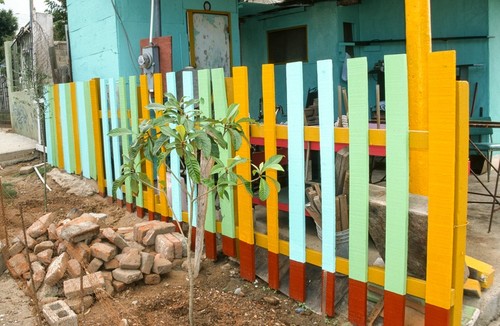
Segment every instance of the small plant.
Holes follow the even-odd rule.
[[[179,180],[180,176],[171,173],[172,177],[178,181],[187,197],[189,208],[187,243],[191,243],[194,205],[198,201],[199,211],[197,218],[197,234],[194,261],[191,265],[191,253],[188,249],[188,275],[190,287],[189,300],[189,315],[190,325],[193,325],[193,279],[198,275],[202,251],[207,199],[208,194],[216,192],[220,198],[228,198],[228,189],[243,183],[248,193],[253,194],[252,183],[259,183],[258,197],[262,200],[266,200],[270,192],[268,181],[273,183],[279,192],[280,188],[278,181],[266,175],[266,171],[272,169],[283,171],[280,162],[283,156],[279,154],[256,166],[252,164],[252,180],[247,180],[234,172],[234,168],[247,160],[237,156],[222,160],[220,154],[220,149],[239,149],[243,141],[247,141],[241,124],[253,122],[250,118],[238,118],[238,104],[233,104],[228,107],[226,116],[222,119],[214,119],[206,117],[195,107],[200,101],[183,97],[179,102],[172,94],[166,94],[167,100],[165,104],[149,104],[148,108],[158,112],[155,118],[143,121],[140,125],[138,134],[133,134],[131,130],[124,128],[117,128],[110,131],[109,136],[133,137],[128,155],[124,155],[124,163],[122,167],[122,175],[113,183],[113,194],[128,180],[133,193],[138,193],[140,183],[155,189],[167,198],[165,185],[157,185],[138,169],[144,160],[166,165],[167,172],[171,172],[169,164],[169,156],[173,151],[178,155],[189,182],[185,185]],[[136,163],[136,159],[142,152],[143,158]]]
[[[11,199],[17,197],[17,192],[14,185],[10,183],[2,183],[2,194],[3,198]]]

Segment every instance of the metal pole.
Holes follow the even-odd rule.
[[[154,0],[154,36],[156,37],[160,37],[161,35],[161,1],[159,0]]]

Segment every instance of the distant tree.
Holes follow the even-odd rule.
[[[44,12],[52,14],[53,18],[54,34],[54,40],[59,41],[66,40],[65,30],[65,26],[67,23],[67,0],[44,0],[45,4],[46,4],[47,8]]]
[[[3,46],[4,42],[12,38],[17,30],[18,26],[17,17],[13,14],[12,10],[6,10],[2,9],[0,12],[0,61],[4,61],[4,48]],[[3,3],[3,0],[0,0],[0,3]]]

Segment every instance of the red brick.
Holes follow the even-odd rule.
[[[161,278],[160,275],[156,274],[147,274],[149,275],[144,275],[144,283],[147,285],[155,285],[160,283],[161,282]]]
[[[121,235],[116,232],[111,228],[106,228],[101,230],[103,236],[109,241],[118,247],[118,248],[123,249],[128,246],[127,242],[125,240]]]
[[[71,222],[66,224],[61,230],[60,235],[61,238],[69,242],[76,243],[81,242],[79,241],[89,240],[93,238],[99,234],[100,228],[98,224],[86,221],[76,224]]]
[[[51,241],[47,241],[49,240],[38,243],[36,246],[35,246],[33,251],[36,255],[37,254],[47,249],[53,249],[54,247],[54,243]]]
[[[68,262],[67,272],[70,277],[73,278],[79,277],[82,271],[82,269],[80,263],[75,259],[70,259]]]
[[[24,245],[21,241],[18,240],[12,244],[11,245],[9,249],[8,248],[9,256],[11,257],[17,254],[22,252],[25,246]]]
[[[46,214],[41,217],[30,226],[26,231],[29,236],[33,238],[36,238],[47,232],[48,227],[52,222],[55,216],[51,213],[47,213],[49,214]]]
[[[172,234],[166,234],[167,239],[174,244],[174,258],[178,259],[182,259],[183,255],[183,252],[182,243],[177,237]]]
[[[175,231],[175,226],[171,223],[164,222],[158,221],[149,221],[145,222],[139,223],[134,226],[134,240],[140,243],[143,243],[147,245],[153,245],[157,235],[162,234],[173,232]],[[148,235],[147,239],[144,238]],[[144,239],[147,242],[143,242]],[[154,230],[150,232],[150,230]]]
[[[158,253],[162,254],[165,258],[171,261],[175,258],[175,248],[173,243],[168,239],[166,235],[163,234],[156,237],[155,247],[155,251]]]
[[[66,271],[69,258],[69,255],[66,253],[64,253],[59,256],[53,260],[47,269],[47,271],[45,279],[45,283],[53,287],[57,282],[63,278]]]
[[[35,291],[37,291],[41,285],[42,285],[45,278],[46,272],[45,274],[45,269],[41,264],[40,262],[34,262],[30,265],[32,266],[33,276],[33,280],[35,288]]]
[[[103,265],[103,261],[97,258],[95,258],[94,257],[87,267],[88,274],[89,273],[94,273],[98,271],[101,267]]]
[[[13,275],[12,276],[16,278],[20,277],[29,270],[29,265],[25,255],[21,253],[19,253],[10,258],[7,262],[7,266],[8,266],[10,271]]]
[[[120,268],[124,269],[135,270],[139,269],[141,265],[141,256],[139,250],[132,248],[129,252],[125,254],[125,255],[120,261]]]
[[[92,256],[100,259],[106,262],[110,261],[112,259],[116,256],[117,252],[117,250],[115,246],[111,244],[102,242],[100,243],[95,243],[90,247],[91,253]]]
[[[128,270],[119,268],[114,270],[113,271],[113,278],[118,281],[128,284],[129,284],[133,283],[142,279],[143,277],[142,273],[138,270]]]
[[[54,241],[58,240],[57,232],[57,228],[55,224],[53,223],[51,223],[48,227],[47,231],[48,233],[48,239]]]
[[[95,290],[99,288],[104,289],[105,285],[105,281],[100,271],[95,273],[83,276],[83,294],[86,295],[93,294]],[[73,278],[63,282],[64,293],[67,298],[79,297],[81,292],[80,285],[80,278]]]
[[[116,292],[120,292],[124,291],[127,287],[127,283],[126,285],[125,283],[115,280],[113,281],[112,282],[113,288],[114,288]]]
[[[140,269],[142,273],[146,274],[150,274],[154,261],[154,259],[155,255],[149,253],[141,252],[141,265]]]
[[[40,262],[47,266],[51,263],[53,255],[53,250],[51,249],[47,249],[37,254],[37,257]]]
[[[162,254],[157,254],[155,257],[152,269],[153,273],[161,275],[165,274],[170,272],[172,268],[172,263],[167,259],[162,256]]]
[[[73,244],[69,242],[65,241],[63,243],[65,244],[67,252],[71,257],[77,260],[80,264],[85,263],[86,265],[89,261],[90,255],[90,248],[84,243]]]
[[[109,261],[110,262],[105,262],[104,265],[104,269],[107,270],[112,270],[120,267],[120,261],[117,259],[115,258]]]

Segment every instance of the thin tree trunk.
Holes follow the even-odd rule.
[[[189,206],[188,229],[187,252],[188,269],[189,289],[189,325],[192,326],[194,325],[194,316],[193,312],[194,308],[193,306],[194,304],[193,300],[194,294],[194,285],[193,268],[191,258],[191,241],[192,237],[193,205],[193,201],[194,201],[193,197],[194,189],[191,185],[189,191],[190,195],[188,195],[189,201]]]
[[[199,274],[201,262],[201,258],[203,251],[204,240],[205,226],[206,215],[208,207],[207,208],[209,194],[208,193],[209,189],[204,185],[200,183],[198,190],[198,215],[196,229],[196,233],[195,254],[193,270],[193,277],[196,278]],[[214,164],[214,160],[211,158],[205,158],[202,154],[200,163],[201,167],[201,179],[207,178],[210,176],[210,172]]]

